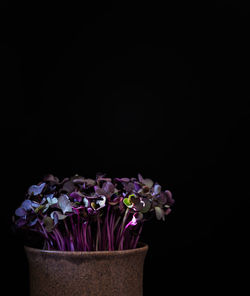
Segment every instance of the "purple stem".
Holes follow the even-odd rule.
[[[133,247],[133,248],[137,248],[136,247],[141,234],[143,226],[143,222],[140,227],[139,231],[134,244]]]
[[[107,220],[106,225],[107,229],[108,243],[108,249],[110,252],[111,248],[111,237],[110,232],[109,217],[110,205],[108,205],[107,216]]]
[[[114,217],[115,219],[114,215],[114,211],[111,210],[110,219],[110,226],[111,242],[111,250],[114,250],[114,229],[113,231],[114,225]]]
[[[74,251],[75,249],[73,241],[73,238],[71,234],[70,235],[70,251]]]
[[[123,246],[124,236],[125,231],[130,224],[130,222],[125,226],[127,227],[124,227],[126,223],[126,221],[129,215],[129,208],[127,208],[123,218],[122,224],[120,230],[119,241],[118,250],[123,250]]]
[[[77,234],[76,238],[77,240],[77,250],[80,250],[80,217],[78,213],[77,215],[77,226],[76,230]]]
[[[83,249],[85,252],[88,248],[87,240],[86,236],[86,232],[87,224],[85,221],[82,225],[82,229],[83,243]]]
[[[98,251],[101,241],[101,236],[100,221],[100,217],[101,216],[97,215],[97,225],[96,240],[96,251]]]
[[[61,250],[65,250],[65,245],[64,240],[59,230],[57,229],[59,228],[55,228],[54,231],[58,237],[58,239],[60,242],[61,246]]]
[[[88,222],[87,227],[86,239],[88,242],[88,251],[92,251],[93,249],[93,245],[92,241],[93,243],[92,237],[90,224]]]

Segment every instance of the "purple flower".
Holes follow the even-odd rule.
[[[32,201],[27,199],[28,200],[23,201],[23,202],[20,207],[16,209],[15,214],[16,216],[21,217],[25,217],[28,211],[32,209]]]

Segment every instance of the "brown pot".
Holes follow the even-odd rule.
[[[55,296],[59,295],[82,296],[95,296],[99,295],[104,296],[143,296],[143,267],[144,261],[148,248],[147,244],[140,244],[138,248],[129,250],[115,251],[96,251],[82,252],[78,251],[74,252],[70,251],[53,251],[43,250],[25,247],[29,265],[30,296]]]

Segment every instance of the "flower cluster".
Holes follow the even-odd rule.
[[[42,182],[32,186],[27,190],[26,198],[15,212],[13,218],[16,228],[31,233],[37,233],[42,240],[44,249],[53,250],[87,251],[96,250],[118,250],[136,248],[141,232],[144,221],[148,220],[155,216],[159,220],[165,220],[166,215],[168,215],[174,202],[170,190],[162,191],[161,186],[150,179],[144,179],[139,173],[138,178],[108,178],[104,175],[98,174],[95,179],[91,179],[76,175],[70,178],[66,178],[61,181],[56,177],[52,175],[45,176]]]

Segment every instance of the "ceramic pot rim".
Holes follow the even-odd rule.
[[[137,248],[133,249],[122,250],[106,251],[68,251],[50,250],[46,250],[24,246],[25,251],[29,253],[37,253],[49,255],[49,254],[53,255],[53,254],[65,256],[82,256],[89,257],[91,256],[96,257],[96,256],[100,257],[104,255],[105,256],[109,255],[110,256],[118,256],[134,254],[143,253],[148,251],[148,247],[147,243],[139,242]]]

